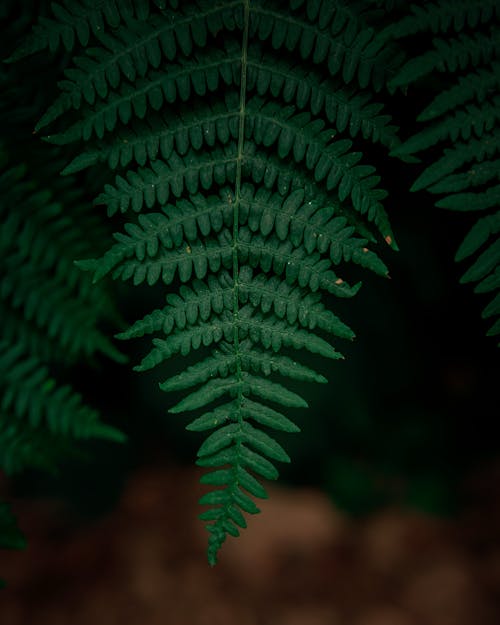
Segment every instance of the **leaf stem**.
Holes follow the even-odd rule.
[[[238,380],[242,381],[241,357],[239,347],[239,272],[238,249],[239,227],[239,208],[241,196],[242,163],[243,159],[245,134],[246,96],[247,67],[249,24],[249,0],[244,1],[244,26],[242,40],[241,65],[240,92],[239,124],[236,169],[235,192],[235,198],[233,208],[233,249],[232,253],[233,267],[233,341],[236,358],[236,376]],[[241,407],[242,400],[241,386],[238,395],[238,402]],[[242,422],[241,411],[238,411],[238,421]]]

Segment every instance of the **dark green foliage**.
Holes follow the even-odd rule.
[[[426,165],[411,189],[440,194],[437,206],[462,211],[477,210],[479,218],[457,253],[457,259],[475,257],[462,280],[478,282],[477,290],[494,294],[484,316],[500,315],[499,185],[499,13],[496,1],[446,0],[409,5],[401,0],[126,0],[62,0],[42,6],[33,32],[10,57],[10,62],[38,52],[34,60],[49,86],[56,71],[59,90],[34,127],[47,143],[44,154],[66,155],[45,166],[16,165],[19,152],[4,155],[2,234],[0,240],[6,271],[0,278],[0,299],[3,327],[0,343],[0,459],[10,472],[25,466],[50,466],[74,438],[118,438],[69,386],[54,380],[53,363],[67,364],[100,352],[121,360],[120,354],[98,329],[98,321],[112,314],[101,280],[108,276],[165,293],[163,300],[117,336],[124,340],[151,335],[152,347],[135,369],[157,371],[162,391],[178,393],[169,412],[194,412],[186,429],[206,433],[196,462],[208,470],[201,482],[211,487],[200,503],[208,507],[201,515],[210,533],[208,555],[211,565],[228,534],[236,537],[258,507],[253,499],[267,497],[265,481],[278,478],[277,462],[290,462],[280,436],[300,430],[292,421],[294,410],[308,405],[295,382],[328,382],[310,354],[338,360],[337,339],[354,339],[354,332],[330,310],[336,299],[355,296],[363,268],[385,277],[388,270],[376,252],[379,240],[397,249],[384,206],[386,193],[373,164],[385,161],[386,149],[409,163],[424,155]],[[417,118],[422,127],[402,144],[382,103],[388,99],[386,88],[429,99]],[[20,75],[21,88],[11,89],[17,63],[6,66],[0,80],[6,94],[0,113],[6,127],[13,107],[24,121],[32,108],[49,99],[50,89],[37,89]],[[77,188],[89,180],[96,191],[93,217]],[[114,220],[114,242],[107,238],[100,211]],[[13,32],[20,34],[24,24],[12,19]],[[500,333],[499,319],[489,333]]]
[[[30,133],[34,117],[49,97],[44,81],[50,81],[55,72],[49,59],[39,58],[35,61],[0,67],[2,137],[0,143],[0,316],[2,323],[0,338],[0,467],[9,474],[32,467],[54,470],[63,456],[73,452],[72,445],[76,438],[94,436],[117,439],[120,433],[99,423],[97,412],[86,405],[70,385],[56,380],[55,369],[72,364],[101,350],[121,360],[120,354],[97,328],[97,319],[104,319],[112,309],[101,288],[94,293],[72,263],[71,250],[98,249],[105,233],[99,222],[83,209],[82,194],[75,190],[74,180],[57,181],[57,172],[60,167],[59,155],[52,148],[44,153],[37,147],[28,148],[20,138]],[[10,50],[31,25],[31,18],[45,3],[24,2],[20,8],[16,2],[7,0],[0,6],[0,17],[3,26],[2,51]],[[25,541],[7,504],[0,502],[0,548],[23,548]],[[94,246],[86,242],[86,228],[96,238]]]
[[[57,6],[52,19],[39,21],[33,35],[14,57],[45,47],[79,49],[64,72],[59,95],[36,126],[50,142],[63,146],[77,141],[80,149],[62,173],[71,174],[105,162],[117,172],[96,199],[112,217],[127,212],[127,222],[100,259],[79,261],[79,267],[92,271],[95,283],[106,275],[152,286],[162,282],[167,287],[166,307],[148,313],[119,336],[123,339],[153,334],[153,348],[136,369],[143,371],[160,365],[173,356],[177,372],[161,384],[163,391],[189,391],[170,411],[174,413],[204,409],[187,427],[196,431],[214,430],[200,447],[197,464],[215,469],[201,480],[215,488],[200,500],[210,508],[201,515],[210,533],[208,555],[211,565],[227,535],[237,536],[246,523],[244,513],[259,512],[253,499],[268,496],[259,479],[275,479],[279,473],[273,463],[291,460],[267,428],[288,432],[298,431],[289,417],[267,403],[288,408],[306,407],[305,400],[285,385],[287,379],[325,383],[327,378],[308,367],[305,351],[337,360],[341,355],[330,343],[331,337],[353,339],[353,332],[323,305],[324,293],[350,298],[359,288],[340,277],[343,263],[352,262],[385,277],[388,269],[371,248],[378,235],[394,248],[395,242],[382,202],[386,195],[374,170],[358,149],[375,143],[391,149],[399,145],[394,127],[375,99],[401,58],[375,27],[381,13],[361,3],[244,0],[164,3],[102,1],[92,13],[86,3],[67,0],[64,10]],[[183,369],[182,358],[196,349],[198,361]]]
[[[98,219],[90,214],[83,203],[79,193],[65,183],[55,192],[44,188],[34,179],[28,178],[26,165],[11,166],[4,150],[0,155],[0,176],[2,232],[0,237],[3,271],[0,287],[0,303],[3,318],[11,321],[3,324],[2,335],[8,342],[19,344],[35,355],[47,359],[54,356],[68,362],[99,351],[118,360],[123,358],[97,326],[98,319],[114,315],[111,302],[103,289],[95,290],[73,264],[73,256],[92,249],[97,249],[105,236]]]
[[[38,22],[32,33],[18,50],[9,58],[11,62],[45,49],[49,49],[53,52],[57,50],[62,46],[68,51],[72,51],[76,45],[87,46],[91,38],[91,34],[96,37],[102,37],[108,29],[114,29],[122,23],[135,18],[144,21],[148,19],[152,5],[163,9],[167,6],[177,7],[179,0],[66,0],[61,3],[51,2],[52,17],[39,17]]]
[[[2,145],[0,149],[0,253],[2,270],[0,274],[0,316],[2,320],[0,335],[0,468],[9,475],[27,468],[54,470],[61,458],[70,453],[76,440],[94,437],[121,442],[124,437],[119,431],[100,422],[98,411],[86,405],[82,397],[69,384],[59,381],[52,371],[57,367],[70,365],[101,352],[120,362],[124,358],[98,328],[99,321],[116,316],[113,307],[103,288],[94,289],[88,280],[73,264],[73,255],[98,249],[104,234],[100,221],[89,214],[72,182],[53,182],[51,191],[41,184],[25,164],[13,164],[6,148]],[[0,542],[2,547],[18,547],[25,543],[12,521],[5,504],[0,503]],[[54,162],[38,169],[37,174],[52,181],[57,174],[58,160],[55,151],[49,150]]]
[[[0,242],[2,273],[0,277],[0,308],[2,320],[0,343],[0,465],[8,474],[29,466],[53,468],[57,449],[67,446],[66,439],[100,437],[122,440],[122,434],[100,423],[97,412],[84,404],[80,395],[65,384],[58,383],[50,373],[50,368],[55,362],[69,364],[99,351],[121,362],[123,357],[98,328],[98,321],[113,314],[113,309],[102,288],[95,290],[73,264],[73,255],[96,248],[97,241],[103,234],[98,220],[88,214],[78,195],[64,184],[55,192],[44,189],[35,179],[27,177],[27,169],[25,165],[11,166],[6,152],[2,150],[0,167],[0,216],[2,223]],[[88,244],[93,232],[95,244]]]
[[[410,59],[390,82],[392,87],[406,87],[411,94],[415,81],[431,100],[416,119],[425,127],[394,150],[394,154],[405,157],[422,152],[428,164],[412,186],[413,191],[424,189],[443,196],[436,202],[436,206],[458,211],[475,211],[483,214],[474,225],[457,252],[456,260],[460,261],[475,254],[476,259],[462,278],[462,282],[477,282],[476,292],[489,292],[495,295],[483,312],[483,317],[498,317],[500,313],[500,216],[498,209],[500,194],[498,153],[500,149],[500,67],[497,60],[500,55],[500,5],[493,0],[482,2],[463,0],[456,2],[428,2],[423,7],[414,5],[410,7],[411,13],[390,28],[394,36],[402,38],[414,35],[422,38],[431,33],[436,36],[432,41],[433,49]],[[428,87],[427,81],[436,70],[441,73],[437,87]],[[500,335],[500,319],[497,318],[487,334]],[[431,150],[432,157],[428,157],[424,151]]]

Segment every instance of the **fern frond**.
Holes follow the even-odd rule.
[[[0,144],[0,216],[2,223],[0,234],[0,250],[3,271],[0,277],[0,311],[2,322],[0,337],[0,467],[8,473],[19,471],[28,467],[53,470],[61,456],[69,452],[77,439],[96,437],[120,442],[125,438],[118,430],[101,422],[98,412],[85,404],[82,397],[67,384],[57,381],[51,373],[52,365],[68,365],[101,351],[121,363],[125,358],[98,328],[99,321],[117,315],[104,288],[92,289],[90,281],[74,267],[72,254],[100,250],[99,241],[102,237],[102,224],[85,211],[81,193],[67,188],[66,183],[55,182],[50,190],[35,177],[28,166],[12,164],[10,153]],[[41,166],[37,171],[43,180],[45,175],[49,179],[56,174],[58,163],[55,157],[47,166]]]
[[[454,31],[458,36],[447,40],[434,39],[434,49],[408,61],[391,83],[393,87],[407,85],[435,69],[445,73],[443,92],[433,93],[431,101],[418,116],[416,120],[427,125],[392,152],[401,155],[422,152],[439,143],[444,143],[443,155],[432,160],[416,179],[411,189],[415,191],[425,189],[437,194],[445,194],[435,204],[439,207],[458,211],[485,212],[497,209],[500,202],[499,162],[496,156],[500,148],[500,118],[498,111],[500,100],[500,67],[497,60],[500,48],[498,21],[500,17],[497,2],[474,3],[468,0],[453,3],[448,0],[427,3],[424,8],[412,6],[412,15],[405,16],[399,23],[401,36],[418,33]],[[475,291],[498,290],[497,276],[500,259],[499,218],[496,212],[480,218],[472,228],[457,252],[456,260],[462,260],[478,252],[491,237],[491,243],[478,257],[462,278],[462,282],[480,282]],[[500,315],[500,299],[497,295],[485,310],[483,316]],[[500,328],[498,321],[488,333],[495,334]],[[397,24],[393,28],[395,37],[399,37]],[[465,76],[459,74],[467,69]]]
[[[374,227],[393,248],[396,244],[382,203],[386,196],[374,167],[364,161],[363,152],[352,144],[370,141],[393,149],[399,142],[394,128],[375,99],[400,57],[372,25],[380,11],[365,11],[366,3],[239,0],[228,2],[191,1],[174,10],[156,11],[146,22],[135,15],[103,35],[74,60],[60,85],[61,95],[42,118],[37,129],[52,123],[56,133],[46,138],[59,146],[80,141],[82,148],[63,172],[67,174],[104,163],[117,172],[95,201],[107,207],[108,216],[129,212],[127,222],[101,257],[88,256],[77,265],[91,272],[95,283],[107,275],[136,284],[169,285],[164,307],[148,312],[118,337],[124,339],[152,334],[152,348],[135,369],[153,369],[172,357],[180,369],[160,385],[164,391],[186,391],[170,412],[201,410],[187,427],[195,431],[214,430],[200,447],[198,464],[214,469],[201,480],[217,488],[200,500],[210,508],[200,516],[208,522],[210,564],[227,535],[236,535],[246,524],[245,514],[259,511],[252,498],[267,496],[260,478],[277,479],[276,461],[288,462],[290,458],[266,428],[290,432],[298,429],[288,417],[288,410],[308,405],[288,384],[297,380],[325,383],[325,377],[294,356],[296,352],[308,352],[336,360],[342,357],[332,342],[333,338],[353,339],[353,331],[325,306],[324,294],[351,298],[361,286],[338,277],[344,263],[349,262],[385,276],[388,270],[376,252]]]

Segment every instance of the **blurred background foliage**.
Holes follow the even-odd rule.
[[[452,215],[433,207],[430,195],[408,193],[418,168],[380,156],[379,170],[389,194],[387,205],[401,252],[386,252],[384,259],[390,268],[391,281],[359,274],[366,283],[353,301],[336,301],[334,310],[356,331],[357,340],[339,347],[346,357],[344,362],[316,363],[311,355],[310,365],[323,371],[330,383],[319,387],[299,389],[309,401],[309,411],[295,411],[293,418],[302,429],[300,435],[285,435],[292,464],[282,471],[282,480],[291,485],[314,485],[326,490],[336,505],[353,515],[363,515],[389,504],[398,504],[440,515],[452,515],[461,507],[459,484],[473,469],[498,453],[498,440],[495,434],[500,366],[495,342],[485,337],[486,324],[479,320],[484,301],[458,282],[462,269],[453,262],[454,253],[471,223],[467,215]],[[12,480],[13,492],[18,496],[54,495],[68,499],[82,515],[99,514],[113,507],[128,476],[139,466],[153,462],[192,464],[200,441],[197,435],[184,431],[185,417],[168,415],[167,408],[176,402],[161,392],[157,385],[170,374],[166,362],[163,376],[134,373],[129,365],[120,365],[101,359],[92,366],[81,364],[71,371],[72,383],[100,411],[105,421],[125,431],[130,441],[124,446],[89,441],[83,449],[83,457],[68,461],[55,476],[30,471]],[[0,70],[3,97],[0,112],[1,139],[22,154],[30,152],[36,144],[41,160],[44,154],[38,138],[32,136],[33,125],[55,93],[58,70],[52,58],[40,56]],[[0,51],[4,59],[30,26],[34,12],[46,10],[48,2],[3,2],[0,7],[2,35]],[[159,289],[112,285],[124,320],[132,320],[164,299]],[[390,108],[399,126],[414,118],[415,110],[407,110],[408,103],[396,94]],[[125,347],[133,365],[145,354],[145,345],[138,341]],[[90,201],[101,180],[81,178]]]

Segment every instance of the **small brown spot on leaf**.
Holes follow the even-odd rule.
[[[343,283],[344,281],[340,278],[338,278],[335,282],[335,284],[339,285]]]
[[[385,238],[386,243],[389,245],[393,244],[392,243],[392,237],[389,235],[388,234]]]
[[[365,254],[366,253],[369,251],[367,247],[363,247],[362,250]]]
[[[190,246],[188,244],[186,247],[186,252],[189,254],[193,253],[192,252],[192,250]]]

